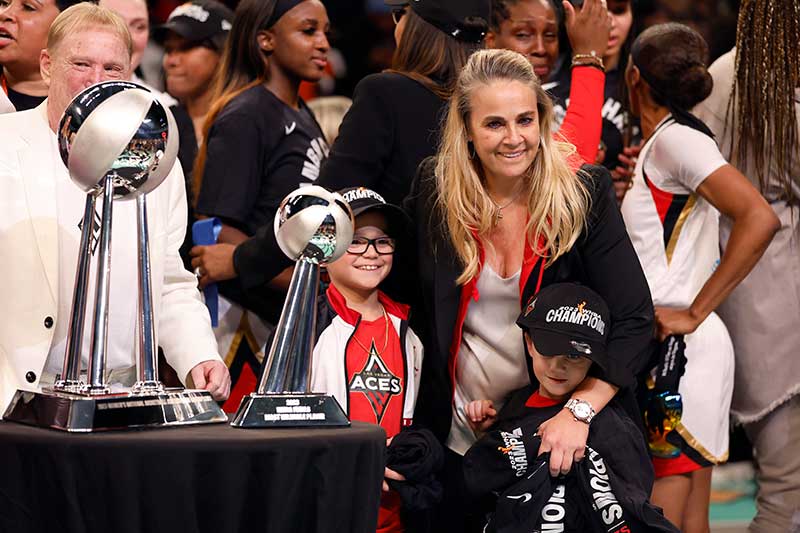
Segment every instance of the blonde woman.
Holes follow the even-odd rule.
[[[617,395],[631,414],[637,411],[628,386],[646,361],[653,325],[653,310],[646,281],[615,204],[610,175],[601,167],[585,165],[576,173],[566,162],[574,147],[552,139],[552,106],[528,61],[522,55],[504,49],[475,52],[461,73],[449,106],[438,155],[423,162],[406,205],[415,221],[421,298],[416,318],[431,357],[426,357],[419,401],[419,421],[432,429],[448,448],[444,474],[445,496],[441,516],[465,516],[467,496],[462,490],[461,458],[477,437],[469,425],[463,406],[475,399],[488,398],[498,412],[511,392],[531,383],[522,334],[514,323],[522,307],[530,304],[540,288],[562,280],[586,284],[609,302],[612,319],[608,350],[610,361],[606,373],[588,376],[571,397],[575,402],[540,427],[541,452],[551,452],[550,469],[553,475],[570,471],[573,461],[582,459],[592,417]],[[468,531],[478,518],[466,516]],[[575,313],[582,312],[581,302],[575,302]]]

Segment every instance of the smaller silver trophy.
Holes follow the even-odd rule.
[[[320,266],[336,260],[344,254],[352,239],[354,224],[352,212],[346,201],[338,194],[330,192],[319,186],[307,186],[290,193],[282,202],[274,222],[275,235],[282,251],[296,263],[288,292],[257,390],[243,399],[230,425],[243,428],[310,426],[347,426],[351,423],[333,395],[310,392],[310,373],[315,337],[316,316]]]
[[[82,432],[139,427],[224,422],[227,418],[208,392],[200,390],[166,389],[157,378],[157,344],[153,316],[146,195],[164,181],[176,160],[178,147],[177,127],[170,111],[160,103],[149,89],[128,81],[108,81],[91,86],[79,94],[68,106],[60,122],[58,134],[60,153],[72,180],[87,193],[81,231],[80,250],[62,374],[53,387],[37,392],[18,390],[3,417],[7,420],[73,432]],[[113,394],[106,379],[109,292],[110,281],[112,218],[114,201],[131,199],[137,202],[138,286],[138,380],[131,389]],[[99,250],[87,382],[80,377],[90,264],[92,259],[92,236],[95,229],[95,208],[98,197],[102,197],[102,212],[97,243]]]

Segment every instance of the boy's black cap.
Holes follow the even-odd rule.
[[[540,354],[549,356],[562,355],[587,357],[603,369],[606,369],[606,345],[610,323],[610,313],[604,300],[596,293],[587,287],[572,283],[560,283],[544,287],[527,305],[516,321],[517,325],[529,333],[535,347]]]
[[[399,233],[391,236],[396,238],[400,237],[407,232],[410,226],[410,220],[406,213],[400,207],[387,203],[381,195],[370,189],[363,187],[352,187],[337,191],[348,203],[355,217],[369,210],[373,210],[382,212],[386,218],[389,225]]]
[[[488,30],[491,13],[491,0],[385,0],[386,5],[394,7],[409,5],[417,15],[443,32],[461,41],[477,43],[481,42]]]
[[[172,11],[166,23],[157,27],[155,31],[155,37],[161,41],[165,38],[167,31],[172,31],[191,42],[199,42],[210,39],[220,51],[225,37],[231,29],[234,16],[233,11],[225,5],[215,0],[193,0],[179,6]]]

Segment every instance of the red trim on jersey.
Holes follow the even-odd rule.
[[[565,402],[550,399],[552,398],[547,398],[541,395],[537,389],[528,399],[525,404],[526,407],[538,408],[551,407]]]
[[[646,175],[643,169],[643,177],[650,191],[656,207],[660,221],[664,224],[668,212],[673,202],[675,195],[661,189],[654,185],[650,179]]]
[[[686,194],[675,194],[667,192],[657,187],[648,177],[643,168],[643,178],[651,193],[660,219],[663,227],[663,239],[664,245],[667,250],[668,261],[671,260],[670,243],[673,238],[673,234],[677,227],[679,235],[681,225],[679,221],[685,210],[691,210],[694,204],[691,200],[692,195]]]
[[[651,457],[654,468],[656,478],[661,478],[674,475],[684,474],[702,469],[704,466],[697,463],[690,458],[685,453],[681,453],[678,457],[672,458],[667,458]]]

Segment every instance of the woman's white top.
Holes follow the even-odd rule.
[[[502,407],[510,393],[530,383],[525,358],[522,332],[515,322],[520,312],[520,271],[509,278],[502,278],[486,263],[481,271],[477,284],[479,299],[470,302],[463,326],[461,342],[457,356],[454,401],[452,405],[453,413],[450,432],[445,445],[462,456],[478,437],[469,425],[464,408],[471,400],[490,399],[498,411]]]

